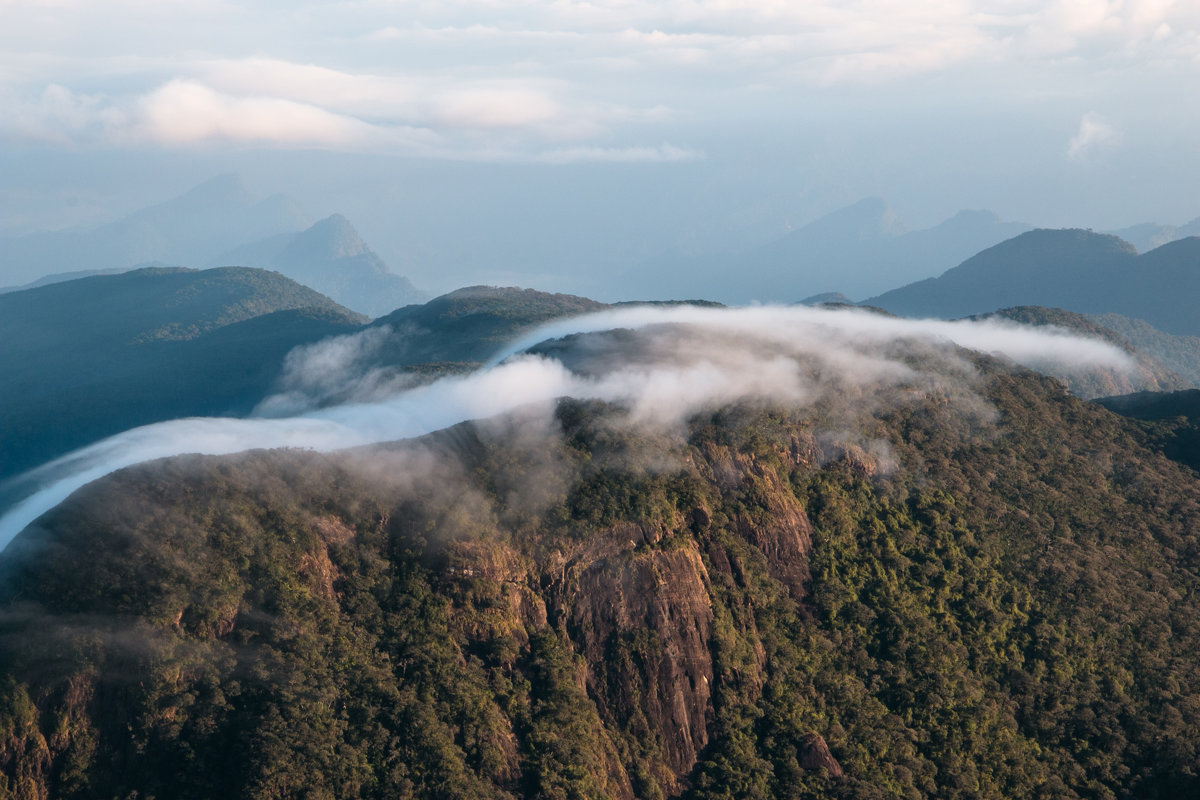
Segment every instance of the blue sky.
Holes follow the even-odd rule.
[[[483,246],[514,247],[546,231],[536,219],[568,206],[640,253],[666,248],[718,248],[764,239],[868,195],[884,196],[913,228],[933,224],[962,208],[985,208],[1034,224],[1118,227],[1143,221],[1183,223],[1200,213],[1200,2],[1098,0],[978,2],[604,1],[283,2],[4,0],[0,4],[0,163],[0,230],[13,233],[104,221],[232,168],[265,194],[286,190],[317,214],[345,211],[392,261],[412,247],[445,248],[468,214]],[[387,227],[402,212],[409,226]]]

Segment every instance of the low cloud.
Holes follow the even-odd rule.
[[[1083,163],[1098,154],[1117,146],[1122,140],[1121,132],[1094,112],[1089,112],[1081,118],[1078,130],[1068,144],[1067,155],[1070,160]]]
[[[275,419],[185,419],[138,428],[84,448],[8,483],[5,494],[26,497],[0,519],[0,546],[80,486],[114,470],[142,461],[183,453],[224,454],[252,448],[300,447],[327,450],[414,437],[468,420],[521,412],[524,420],[546,420],[557,398],[599,399],[625,407],[629,423],[671,431],[696,412],[734,402],[753,402],[833,409],[847,430],[864,414],[897,403],[897,398],[936,391],[969,415],[987,414],[973,387],[975,369],[958,348],[967,347],[1033,366],[1059,363],[1129,369],[1130,357],[1109,345],[1058,330],[1034,329],[999,321],[906,320],[871,313],[795,307],[717,309],[683,306],[626,308],[552,322],[507,347],[489,365],[469,375],[446,377],[421,386],[383,385],[368,377],[370,358],[383,334],[373,330],[299,350],[289,360],[290,385],[264,407],[291,410],[292,416]],[[328,366],[338,353],[346,358],[346,368]],[[542,342],[537,353],[524,352]]]

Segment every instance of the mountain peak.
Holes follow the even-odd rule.
[[[846,207],[823,216],[803,227],[800,231],[808,235],[815,234],[840,236],[850,239],[860,239],[893,236],[902,234],[906,230],[897,215],[883,199],[876,197],[868,197]]]
[[[169,202],[189,207],[211,208],[223,205],[245,205],[251,203],[251,195],[240,176],[235,173],[224,173],[193,187]]]
[[[1001,222],[999,217],[994,211],[979,209],[963,209],[941,223],[937,227],[943,229],[971,229],[979,227],[993,226]]]
[[[289,249],[301,249],[307,252],[309,258],[318,255],[332,259],[349,258],[364,255],[370,252],[357,231],[345,216],[338,212],[317,222],[298,235]]]

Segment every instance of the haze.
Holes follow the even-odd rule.
[[[1143,222],[1182,224],[1200,214],[1193,187],[1200,183],[1200,104],[1186,101],[1200,76],[1200,5],[1170,0],[965,3],[593,2],[589,3],[405,2],[374,0],[328,4],[17,0],[0,5],[0,142],[0,235],[96,225],[168,198],[220,173],[235,171],[261,196],[284,192],[298,201],[311,221],[341,211],[394,270],[434,293],[469,283],[513,283],[556,290],[586,287],[579,277],[627,272],[664,253],[713,254],[763,243],[862,197],[883,196],[910,229],[931,226],[964,208],[987,208],[1004,218],[1040,226],[1114,229]]]

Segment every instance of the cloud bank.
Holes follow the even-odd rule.
[[[570,163],[556,143],[568,142],[588,161],[597,147],[633,161],[651,160],[638,112],[666,106],[688,115],[707,115],[715,91],[729,91],[728,100],[755,86],[785,99],[798,90],[893,85],[920,76],[1022,68],[1055,71],[1072,62],[1096,71],[1151,65],[1193,75],[1200,55],[1200,6],[1164,0],[962,3],[696,2],[692,0],[531,4],[509,0],[438,3],[367,2],[283,7],[271,3],[211,4],[12,0],[0,6],[0,88],[9,109],[0,136],[64,144],[153,144],[172,147],[229,142],[419,154]],[[75,98],[68,113],[44,93],[53,87]]]
[[[988,352],[1031,366],[1058,364],[1128,369],[1129,356],[1107,344],[1054,330],[1028,328],[1001,321],[912,321],[865,312],[796,307],[721,309],[682,306],[625,308],[551,322],[512,344],[479,371],[418,386],[380,382],[365,366],[386,337],[376,329],[297,350],[287,361],[288,394],[267,400],[262,408],[290,414],[281,418],[177,420],[134,429],[72,453],[10,482],[5,494],[25,497],[0,518],[0,547],[77,488],[116,469],[151,459],[186,453],[224,454],[252,448],[300,447],[327,450],[414,437],[467,420],[487,418],[522,410],[524,419],[546,418],[557,398],[598,399],[625,407],[630,423],[670,430],[701,410],[745,400],[804,408],[819,403],[844,408],[846,420],[894,402],[899,390],[942,393],[968,413],[979,414],[979,399],[970,388],[975,371],[958,347]]]

